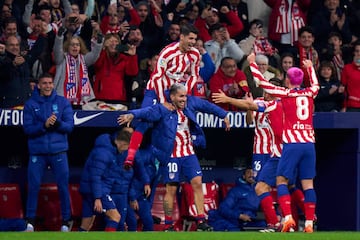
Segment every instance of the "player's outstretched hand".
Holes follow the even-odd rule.
[[[134,117],[134,115],[130,113],[126,114],[124,114],[119,116],[117,120],[117,121],[119,125],[127,124],[127,127],[130,127],[130,124]]]
[[[229,103],[230,96],[229,98],[223,91],[219,89],[218,91],[220,92],[218,92],[212,93],[212,99],[214,103]]]

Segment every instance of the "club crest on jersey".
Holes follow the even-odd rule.
[[[32,161],[34,163],[38,162],[37,161],[37,157],[36,156],[32,156],[31,162]]]
[[[165,67],[166,66],[166,62],[164,58],[161,59],[160,58],[158,62],[161,67]]]
[[[173,173],[169,173],[169,179],[174,179],[175,178],[175,174]]]

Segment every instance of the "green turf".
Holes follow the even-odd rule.
[[[305,240],[360,240],[360,232],[316,232],[312,234],[298,233],[269,233],[247,232],[170,232],[131,232],[133,233],[125,232],[112,233],[98,232],[73,232],[69,233],[53,232],[36,232],[32,233],[6,232],[0,233],[0,240],[81,240],[189,240],[193,239],[198,240],[246,240]]]

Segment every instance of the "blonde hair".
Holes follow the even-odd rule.
[[[63,46],[64,52],[68,52],[70,44],[73,39],[77,39],[79,41],[80,45],[80,54],[84,54],[83,55],[89,52],[84,41],[81,37],[77,36],[73,36],[69,38],[64,42]]]

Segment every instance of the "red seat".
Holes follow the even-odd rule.
[[[23,205],[22,205],[20,189],[18,184],[0,184],[0,218],[23,218]]]
[[[37,215],[41,223],[37,225],[38,230],[59,231],[62,223],[62,220],[60,206],[60,201],[58,192],[57,185],[53,183],[47,183],[41,185],[39,193],[38,202]]]
[[[225,199],[226,196],[229,190],[235,186],[235,183],[222,183],[222,185],[221,183],[219,187],[221,198],[221,199]]]
[[[71,212],[74,222],[73,226],[72,231],[77,231],[79,226],[80,226],[82,217],[82,197],[79,191],[80,184],[69,184],[69,188],[71,207]]]
[[[195,230],[195,224],[193,224],[194,220],[197,215],[197,210],[195,205],[194,198],[193,190],[191,184],[187,183],[182,183],[180,193],[181,191],[181,199],[180,212],[182,217],[185,221],[184,225],[186,225],[186,230]],[[202,185],[204,196],[204,210],[206,219],[209,210],[217,209],[219,202],[219,186],[214,181],[209,183],[203,183]]]
[[[165,215],[163,207],[163,201],[166,190],[166,188],[164,184],[160,184],[156,187],[155,192],[155,194],[151,211],[152,215],[157,217],[161,219],[161,223],[159,224],[154,224],[154,231],[160,231],[164,230],[165,226]],[[179,220],[180,216],[180,213],[178,203],[176,197],[174,200],[173,217],[174,221]],[[180,228],[176,222],[176,227],[180,229]]]

